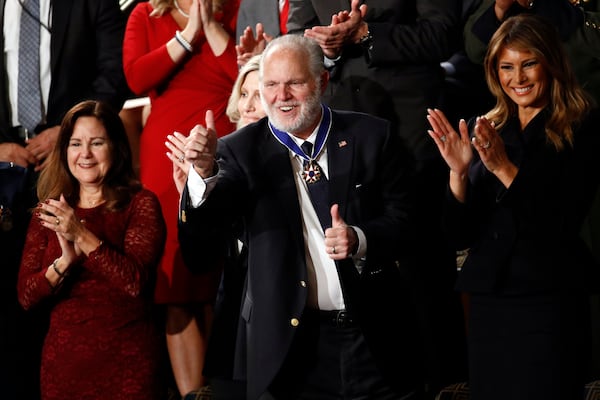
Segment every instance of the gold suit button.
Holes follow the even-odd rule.
[[[297,327],[299,324],[299,320],[296,318],[292,318],[290,322],[290,323],[293,327]]]

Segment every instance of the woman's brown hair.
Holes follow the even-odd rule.
[[[104,102],[89,100],[80,103],[71,108],[64,117],[61,125],[57,142],[48,160],[48,164],[42,171],[38,179],[37,188],[38,200],[43,201],[50,198],[58,199],[62,193],[71,207],[78,206],[80,184],[70,171],[67,159],[67,151],[77,120],[82,117],[94,117],[102,124],[105,129],[108,140],[111,162],[102,182],[102,189],[107,209],[112,210],[120,209],[128,204],[133,194],[141,190],[141,185],[137,179],[133,168],[131,151],[124,126],[117,112]]]
[[[592,101],[578,84],[557,31],[548,21],[538,16],[522,14],[507,19],[495,33],[490,41],[484,63],[486,78],[490,90],[497,100],[495,107],[487,113],[486,117],[495,124],[498,129],[502,128],[509,118],[517,114],[517,106],[504,91],[499,80],[498,67],[498,59],[502,51],[507,48],[519,51],[528,51],[532,53],[547,73],[549,84],[549,95],[547,108],[550,112],[550,116],[546,124],[546,139],[559,151],[563,149],[565,144],[573,145],[573,129],[583,118],[588,112],[591,107]]]

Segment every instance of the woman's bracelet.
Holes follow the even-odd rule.
[[[175,34],[175,38],[180,45],[188,52],[191,53],[193,52],[193,48],[191,44],[185,39],[181,33],[181,31],[177,30]]]
[[[56,274],[62,279],[64,279],[66,275],[66,273],[65,272],[61,272],[57,267],[57,264],[59,260],[59,258],[55,259],[51,266]]]

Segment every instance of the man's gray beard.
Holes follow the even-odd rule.
[[[310,127],[314,123],[316,118],[320,115],[319,112],[321,106],[320,101],[321,96],[319,91],[316,91],[313,95],[308,98],[306,102],[301,108],[301,112],[295,123],[286,125],[277,120],[278,119],[271,115],[271,107],[263,103],[263,107],[268,117],[269,121],[276,129],[293,134],[304,130]]]

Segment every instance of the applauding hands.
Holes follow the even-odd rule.
[[[495,128],[495,124],[484,117],[478,117],[475,124],[473,137],[469,140],[469,134],[466,122],[462,118],[459,123],[459,132],[456,132],[442,111],[429,108],[427,118],[433,129],[427,132],[434,140],[440,152],[450,169],[450,187],[456,198],[460,201],[464,201],[466,190],[466,177],[469,166],[473,158],[473,147],[476,150],[484,166],[500,180],[506,188],[510,186],[518,171],[517,167],[508,159],[503,141]]]

